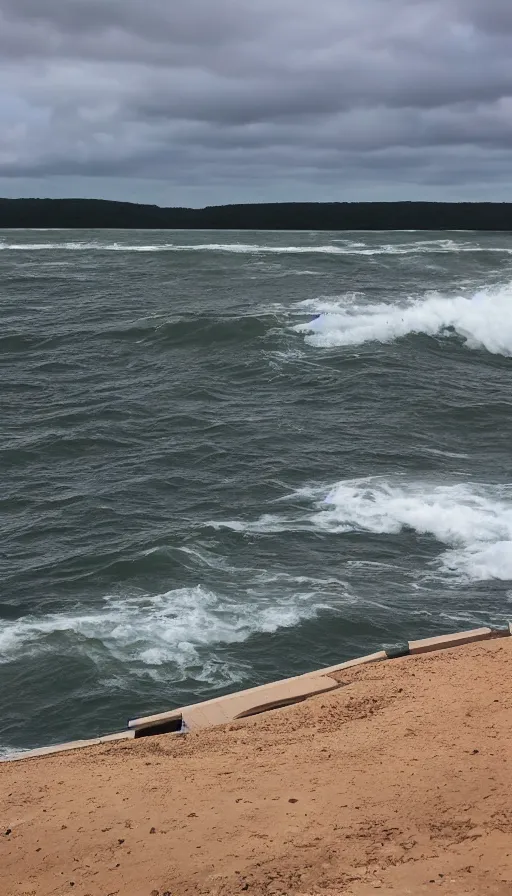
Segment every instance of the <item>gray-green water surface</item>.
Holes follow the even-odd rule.
[[[0,239],[0,745],[4,753],[121,728],[128,718],[316,668],[408,638],[506,620],[512,613],[512,235],[464,233],[310,233],[2,231]]]

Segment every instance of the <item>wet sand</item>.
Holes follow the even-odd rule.
[[[511,896],[512,880],[512,638],[502,638],[430,654],[374,664],[334,673],[345,686],[297,705],[203,732],[118,742],[42,758],[0,764],[0,893],[4,896],[136,896],[198,894],[320,894],[324,896],[382,894],[450,894],[456,896]]]

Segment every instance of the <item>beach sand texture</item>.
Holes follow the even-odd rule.
[[[315,696],[302,703],[184,736],[172,734],[103,744],[84,749],[0,765],[0,893],[4,896],[160,896],[256,894],[309,894],[365,896],[369,894],[449,894],[453,896],[509,896],[512,892],[512,638],[502,638],[328,673],[344,686]]]

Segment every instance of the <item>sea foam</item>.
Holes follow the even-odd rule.
[[[309,301],[302,307],[317,311],[319,315],[315,319],[293,326],[296,332],[303,334],[307,343],[322,348],[357,346],[372,342],[387,343],[415,334],[422,334],[434,337],[458,337],[470,349],[485,349],[491,353],[512,356],[512,284],[508,283],[498,288],[479,291],[470,296],[452,296],[428,295],[424,297],[393,304],[384,303],[368,304],[352,296],[331,300]]]
[[[281,581],[275,585],[263,580],[242,597],[238,594],[222,595],[201,586],[177,589],[161,594],[121,595],[107,596],[102,604],[88,611],[60,612],[5,621],[0,631],[0,663],[57,649],[62,654],[94,656],[98,659],[103,655],[131,665],[135,675],[142,667],[156,667],[172,662],[184,676],[193,667],[205,664],[199,656],[202,647],[214,651],[216,645],[241,642],[258,632],[271,633],[280,628],[295,626],[303,619],[313,617],[319,608],[311,598],[311,589],[300,584]]]
[[[399,256],[455,253],[495,253],[510,255],[512,251],[509,247],[493,246],[465,243],[450,239],[426,240],[422,239],[403,243],[391,243],[369,244],[349,239],[336,239],[322,245],[313,243],[308,244],[283,246],[263,243],[202,243],[182,244],[171,242],[164,243],[130,244],[119,242],[111,242],[78,240],[57,242],[19,243],[0,241],[0,250],[15,251],[47,251],[51,250],[72,251],[136,252],[211,252],[215,253],[289,255],[315,254],[341,256]]]
[[[288,531],[311,531],[328,534],[360,533],[364,535],[394,535],[410,529],[417,537],[429,536],[443,546],[436,562],[442,572],[465,580],[480,581],[493,579],[512,580],[512,486],[469,484],[438,485],[428,482],[368,477],[338,482],[332,485],[307,487],[293,493],[289,497],[293,502],[293,510],[288,510],[286,501],[282,503],[280,512],[265,515],[254,521],[229,521],[215,524],[237,531],[265,535]],[[298,510],[297,503],[305,505]]]

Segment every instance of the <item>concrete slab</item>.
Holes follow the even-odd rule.
[[[492,626],[491,630],[492,632],[492,637],[494,638],[509,637],[511,633],[510,628],[510,623],[506,623],[498,626]]]
[[[386,651],[382,650],[372,654],[337,664],[300,676],[300,678],[316,678],[319,676],[329,675],[331,673],[340,671],[364,664],[381,661],[387,659]]]
[[[36,749],[28,751],[13,756],[7,761],[18,761],[45,756],[78,749],[94,746],[100,744],[100,738],[75,741]]]
[[[409,648],[412,655],[450,648],[473,642],[490,639],[494,634],[492,630],[486,626],[482,628],[419,640],[409,642]]]
[[[134,739],[135,733],[134,731],[124,731],[118,733],[102,736],[99,739],[100,743],[102,744],[115,741],[119,741],[131,739]]]
[[[74,741],[31,750],[22,752],[9,757],[7,761],[18,761],[57,754],[63,752],[75,750],[112,742],[132,739],[136,736],[134,731],[125,731],[94,738]]]
[[[316,676],[305,676],[272,683],[183,708],[167,713],[160,713],[149,717],[132,720],[128,723],[129,729],[137,731],[146,728],[150,728],[172,720],[181,717],[187,729],[192,731],[224,724],[231,721],[282,706],[297,702],[315,694],[325,692],[339,687],[339,683],[329,677],[317,674]]]

